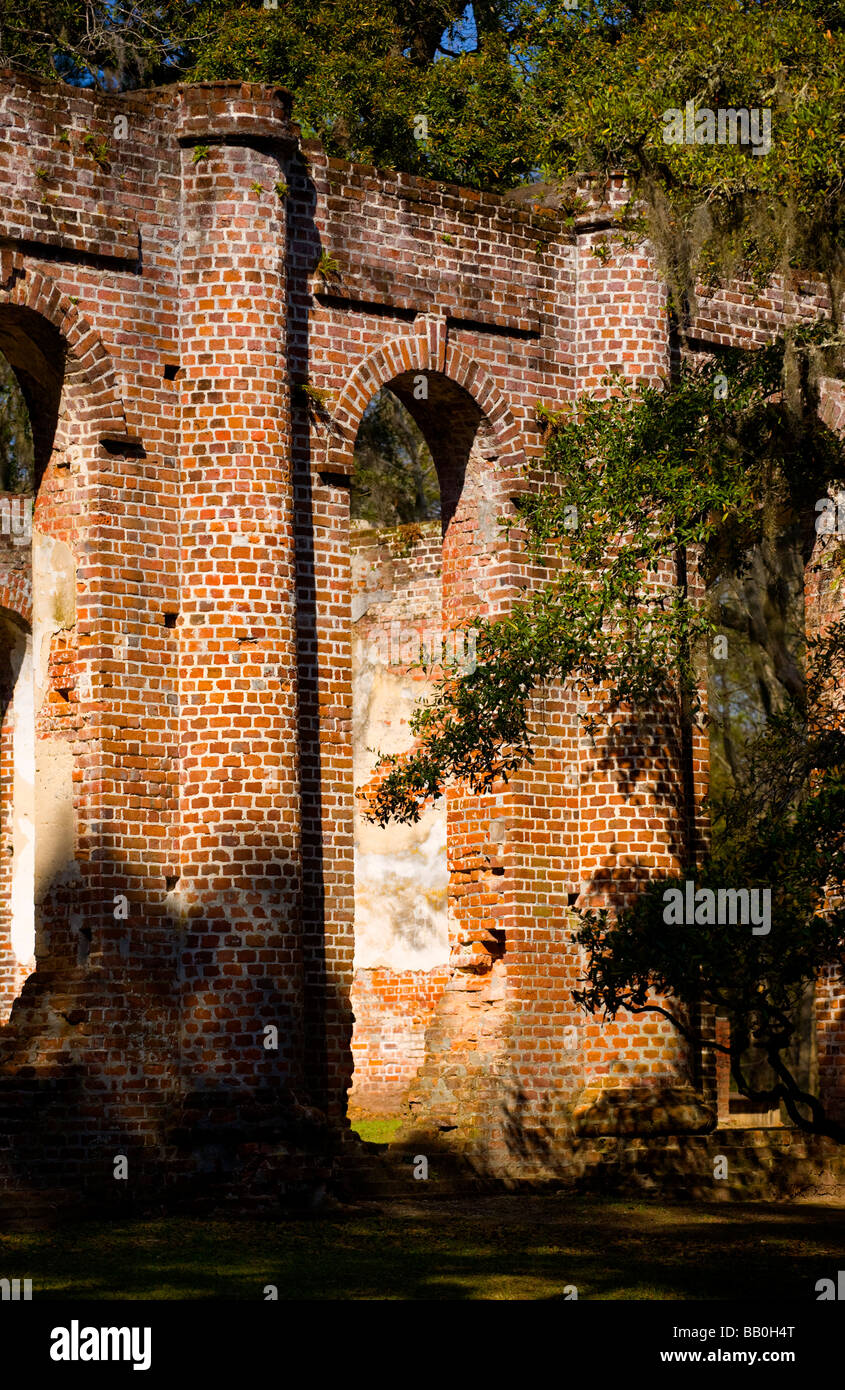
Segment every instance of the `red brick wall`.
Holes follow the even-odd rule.
[[[351,1004],[355,1019],[352,1041],[354,1072],[348,1112],[350,1117],[399,1114],[408,1089],[425,1061],[426,1032],[433,1020],[435,1009],[450,979],[450,969],[445,965],[430,971],[394,971],[376,968],[355,971],[351,993]]]
[[[353,1072],[348,1114],[399,1114],[408,1089],[425,1058],[425,1033],[449,978],[445,904],[425,902],[426,956],[437,950],[429,935],[442,914],[443,941],[441,962],[432,968],[389,968],[372,962],[380,956],[407,958],[414,952],[403,940],[403,913],[416,906],[404,898],[391,900],[383,885],[363,882],[362,841],[373,855],[383,837],[382,871],[388,875],[397,856],[415,876],[416,894],[423,898],[431,887],[432,865],[412,832],[380,832],[368,827],[366,835],[360,818],[356,820],[357,879],[356,884],[356,965],[350,999],[354,1020],[352,1039]],[[368,726],[368,681],[389,667],[391,705],[386,713],[377,705],[377,713],[392,720],[393,740],[411,743],[405,724],[412,704],[399,690],[417,700],[429,689],[424,671],[413,666],[415,633],[420,653],[443,628],[442,595],[442,541],[440,521],[387,529],[358,526],[351,531],[353,609],[351,614],[353,641],[359,646],[353,697],[358,739],[371,748],[375,734]],[[356,747],[359,760],[366,752]],[[378,912],[379,922],[368,920]]]
[[[273,190],[282,173],[278,154],[239,145],[217,145],[206,160],[194,161],[190,147],[181,151],[183,240],[180,285],[180,374],[181,440],[179,662],[180,769],[179,802],[180,847],[178,897],[187,928],[182,957],[182,1062],[197,1082],[225,1089],[233,1105],[259,1085],[301,1091],[303,985],[299,935],[300,865],[296,714],[290,459],[285,344],[284,202]],[[203,91],[188,91],[183,126],[213,127],[214,112]],[[277,1047],[266,1047],[266,1028],[278,1030]],[[283,134],[284,108],[274,115]]]
[[[598,384],[606,366],[649,378],[666,370],[669,347],[664,293],[646,253],[593,254],[609,223],[600,207],[571,226],[492,197],[327,159],[313,144],[297,155],[285,93],[231,83],[109,97],[8,77],[0,88],[0,347],[21,375],[33,414],[40,475],[36,528],[69,546],[76,570],[76,624],[55,637],[38,737],[64,741],[73,753],[74,857],[41,904],[37,966],[0,1041],[0,1186],[26,1180],[109,1195],[114,1153],[129,1152],[133,1192],[187,1175],[279,1191],[312,1175],[329,1143],[316,1109],[340,1124],[350,1088],[354,927],[349,481],[356,428],[369,398],[389,382],[415,416],[436,458],[444,502],[443,621],[499,611],[544,575],[497,526],[543,454],[535,402],[557,405]],[[537,766],[479,799],[452,789],[448,803],[452,975],[427,1025],[426,1060],[413,1086],[416,1115],[436,1120],[439,1104],[514,1169],[567,1142],[580,1088],[613,1075],[685,1083],[689,1062],[658,1026],[624,1021],[613,1034],[574,1018],[570,993],[579,965],[567,937],[566,905],[584,880],[623,893],[640,874],[675,865],[686,828],[678,818],[671,712],[652,723],[637,785],[625,786],[618,753],[584,746],[572,697],[541,691]],[[753,306],[743,288],[701,302],[701,342],[760,341],[789,315],[825,312],[823,297],[796,288]],[[831,978],[821,1018],[820,1063],[829,1095],[841,1088],[842,1009]],[[314,276],[321,252],[338,260],[339,275]],[[87,133],[108,142],[95,160]],[[700,739],[692,761],[702,784]]]

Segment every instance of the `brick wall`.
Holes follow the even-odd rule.
[[[425,1032],[448,980],[446,816],[443,804],[429,809],[418,825],[377,827],[366,821],[361,807],[355,813],[355,969],[350,1000],[354,1019],[352,1039],[353,1072],[348,1114],[399,1114],[408,1088],[425,1057]],[[358,522],[351,532],[353,732],[355,785],[366,785],[376,764],[376,751],[397,752],[412,746],[408,718],[417,700],[425,697],[440,668],[440,644],[443,640],[441,524],[439,520],[392,529],[377,529]],[[415,664],[421,659],[437,663],[427,673]]]
[[[360,969],[355,972],[351,993],[351,1004],[355,1020],[352,1041],[354,1072],[348,1112],[351,1118],[400,1115],[408,1090],[425,1061],[426,1034],[434,1019],[436,1007],[448,984],[451,972],[446,964],[428,971],[395,971],[384,969]]]
[[[647,253],[594,254],[610,223],[598,205],[574,224],[488,196],[329,159],[292,129],[285,92],[224,82],[109,97],[5,75],[0,89],[0,347],[16,370],[32,414],[39,485],[34,517],[32,602],[23,569],[1,576],[8,614],[46,637],[37,747],[62,791],[37,916],[37,961],[0,1036],[0,1188],[33,1183],[118,1199],[183,1181],[277,1196],[324,1174],[344,1120],[353,1064],[352,1012],[370,1007],[354,980],[355,828],[349,490],[356,428],[372,394],[389,383],[425,434],[440,476],[443,626],[502,611],[544,575],[498,527],[518,492],[542,481],[537,399],[555,406],[598,384],[607,366],[634,378],[665,373],[670,351],[664,293]],[[450,967],[446,986],[439,968],[369,994],[403,1044],[403,1078],[426,1050],[409,1095],[418,1123],[449,1127],[508,1172],[526,1171],[568,1145],[575,1128],[609,1124],[599,1093],[622,1090],[624,1115],[650,1114],[655,1093],[672,1092],[676,1128],[696,1129],[703,1115],[689,1099],[692,1063],[658,1025],[623,1019],[614,1032],[574,1018],[570,995],[579,970],[565,915],[575,892],[626,893],[644,874],[676,865],[690,817],[678,808],[677,714],[658,710],[640,731],[622,726],[601,749],[584,743],[581,708],[566,691],[537,695],[538,764],[478,799],[454,787],[446,798]],[[744,286],[699,304],[700,345],[761,340],[788,317],[827,312],[819,287],[794,285],[752,304]],[[841,1088],[842,1006],[831,974],[821,1014],[820,1063],[829,1095]],[[9,728],[1,731],[0,818],[7,813]],[[130,1156],[129,1188],[111,1178],[116,1152]],[[700,734],[691,739],[696,790],[705,782]],[[0,905],[0,987],[11,989]],[[841,427],[839,386],[823,397]],[[338,273],[318,274],[320,254],[337,260]],[[635,784],[624,771],[626,755],[640,763]]]

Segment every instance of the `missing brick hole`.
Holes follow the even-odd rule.
[[[180,875],[166,875],[165,878],[166,891],[170,892],[174,890],[178,884]]]
[[[492,939],[487,942],[487,949],[489,954],[494,960],[498,960],[504,957],[506,949],[506,934],[503,928],[490,929],[489,935]]]
[[[180,370],[180,364],[170,362],[172,363],[165,363],[163,369],[163,377],[165,381],[175,381]]]
[[[81,965],[87,965],[90,959],[92,936],[92,932],[90,927],[83,926],[78,929],[77,954],[77,962]]]
[[[138,440],[102,438],[100,442],[105,451],[109,454],[116,457],[139,458],[146,458],[147,454],[142,444]]]
[[[574,907],[576,902],[580,896],[580,892],[577,891],[567,893],[567,906],[571,908]]]
[[[491,874],[495,876],[503,876],[505,872],[505,867],[501,865],[493,865],[490,870]]]
[[[65,703],[69,702],[70,692],[70,687],[62,687],[60,688],[56,688],[56,693]]]
[[[163,614],[164,626],[167,629],[175,629],[178,617],[178,613],[174,611],[166,612]]]

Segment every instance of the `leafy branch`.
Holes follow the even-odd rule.
[[[613,396],[582,398],[570,412],[539,411],[547,427],[545,463],[554,483],[524,496],[518,512],[532,557],[557,567],[548,583],[501,618],[478,622],[477,668],[458,679],[446,676],[410,722],[417,743],[410,753],[382,758],[379,784],[368,795],[368,814],[379,823],[417,820],[424,806],[456,778],[478,794],[531,759],[530,700],[533,690],[554,679],[589,692],[601,688],[610,707],[649,708],[686,699],[691,714],[699,707],[700,642],[715,630],[712,618],[687,590],[677,564],[679,553],[698,551],[704,573],[738,572],[767,509],[782,507],[789,489],[816,487],[836,469],[836,446],[811,426],[811,407],[798,412],[783,399],[784,368],[796,353],[803,361],[821,333],[804,330],[754,353],[728,352],[717,362],[682,366],[678,382],[629,386],[613,380]],[[731,386],[724,399],[716,385],[726,374]]]

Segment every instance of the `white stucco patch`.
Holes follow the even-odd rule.
[[[448,888],[445,804],[441,802],[427,810],[416,825],[388,824],[384,828],[370,823],[357,811],[355,819],[355,969],[387,968],[396,971],[426,971],[449,961],[447,914]],[[353,628],[353,738],[355,786],[367,783],[376,765],[376,752],[402,752],[413,744],[409,721],[416,701],[425,696],[427,684],[386,663],[392,648],[383,639],[392,623],[404,632],[401,589],[386,590],[380,585],[368,591],[355,607],[357,627]],[[440,621],[439,595],[432,585],[432,612],[416,613],[434,625]]]

